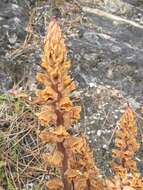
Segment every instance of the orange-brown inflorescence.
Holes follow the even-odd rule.
[[[80,117],[81,107],[76,105],[73,100],[71,94],[75,89],[75,84],[72,79],[68,74],[70,67],[70,63],[67,59],[67,54],[66,49],[60,28],[56,20],[52,20],[49,25],[48,30],[48,34],[46,38],[45,43],[44,52],[41,65],[43,69],[43,72],[37,74],[37,79],[44,87],[43,89],[38,91],[37,96],[36,102],[41,105],[40,111],[36,114],[38,118],[41,123],[45,128],[40,134],[41,140],[45,143],[53,143],[57,146],[52,153],[43,154],[43,158],[46,163],[55,167],[59,169],[61,173],[61,178],[55,178],[48,181],[47,184],[48,189],[58,190],[62,189],[67,190],[99,190],[104,189],[103,184],[98,173],[98,171],[94,164],[92,155],[84,137],[79,135],[75,136],[70,134],[69,131],[72,126]]]
[[[115,134],[115,143],[116,149],[113,150],[112,155],[114,159],[111,164],[114,171],[116,175],[116,178],[118,178],[118,183],[120,180],[120,184],[122,184],[122,186],[128,186],[139,190],[143,190],[143,182],[138,172],[135,160],[134,159],[135,154],[138,150],[139,149],[139,145],[136,140],[137,138],[137,132],[136,121],[134,113],[131,107],[128,107],[128,108],[123,115],[120,120],[119,126]]]

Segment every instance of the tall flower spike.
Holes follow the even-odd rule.
[[[137,132],[136,121],[134,113],[131,107],[128,107],[124,114],[123,115],[120,120],[119,127],[116,132],[115,135],[115,145],[116,149],[113,150],[112,155],[114,159],[111,164],[114,171],[116,175],[120,178],[122,186],[123,185],[130,185],[130,187],[132,187],[136,189],[140,189],[141,190],[143,186],[143,184],[142,180],[139,175],[138,172],[137,168],[136,163],[134,160],[135,153],[137,152],[139,148],[139,144],[136,141],[137,136]]]
[[[44,52],[41,65],[45,71],[37,74],[37,80],[43,85],[43,89],[37,92],[37,99],[34,101],[39,104],[40,110],[36,114],[41,124],[46,128],[41,132],[40,137],[43,143],[52,143],[56,145],[56,147],[53,152],[47,153],[42,156],[44,160],[47,165],[51,165],[59,170],[61,174],[61,178],[56,178],[49,180],[46,184],[49,190],[61,190],[61,188],[65,190],[86,190],[84,189],[94,190],[96,186],[100,190],[102,185],[101,181],[98,177],[99,175],[93,161],[92,155],[86,142],[85,138],[81,137],[75,137],[69,134],[68,131],[72,126],[76,122],[80,119],[80,115],[81,107],[76,105],[71,98],[71,94],[75,89],[75,85],[72,79],[68,74],[70,67],[70,63],[67,59],[67,53],[66,49],[60,28],[58,24],[54,18],[49,24],[48,31],[48,35],[46,36],[45,43]]]
[[[66,49],[60,28],[54,17],[50,23],[48,29],[48,35],[46,36],[45,43],[44,52],[41,65],[44,69],[44,73],[37,73],[37,80],[45,87],[37,93],[37,97],[38,101],[37,102],[42,105],[40,112],[36,114],[41,124],[47,127],[51,125],[56,126],[50,131],[46,129],[40,133],[40,137],[44,142],[49,143],[56,143],[57,147],[54,153],[48,154],[43,155],[43,159],[44,159],[46,163],[57,167],[61,170],[62,180],[58,179],[58,183],[60,187],[63,185],[64,189],[68,190],[71,186],[65,178],[64,174],[67,169],[68,165],[67,159],[68,159],[66,151],[63,145],[64,140],[69,136],[68,132],[66,131],[76,120],[80,118],[80,106],[74,106],[72,102],[69,97],[70,93],[76,89],[74,83],[68,73],[70,67],[70,63],[67,59],[67,54]],[[54,187],[55,180],[52,180],[47,183],[49,189],[58,187],[58,185]],[[73,109],[76,113],[76,117],[73,117]]]

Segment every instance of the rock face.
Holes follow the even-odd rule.
[[[133,6],[132,4],[124,3],[121,1],[106,1],[106,3],[101,3],[101,2],[93,4],[87,1],[86,0],[86,5],[82,8],[85,14],[86,20],[83,25],[79,27],[79,36],[72,39],[72,47],[78,58],[78,63],[80,60],[80,65],[76,68],[76,72],[81,79],[83,86],[87,85],[91,82],[103,83],[112,85],[123,91],[126,94],[131,95],[135,95],[138,100],[142,102],[143,80],[143,49],[142,51],[143,43],[143,13],[140,8],[135,6],[135,1]]]
[[[6,1],[2,0],[4,1],[0,1],[0,50],[0,91],[3,91],[10,88],[12,83],[13,83],[13,74],[14,76],[16,71],[15,68],[15,62],[11,59],[10,55],[13,50],[19,48],[20,44],[20,43],[24,41],[26,35],[26,31],[25,27],[28,20],[28,12],[26,8],[24,11],[25,5],[26,4],[19,5],[16,1],[12,0]]]

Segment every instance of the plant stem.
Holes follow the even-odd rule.
[[[64,174],[66,171],[68,167],[68,158],[64,145],[63,147],[63,142],[59,142],[61,143],[57,143],[57,147],[60,152],[62,152],[63,156],[64,154],[64,159],[63,160],[61,173],[64,186],[64,190],[71,190],[71,186],[67,180],[67,179]]]

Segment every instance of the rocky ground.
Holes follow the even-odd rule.
[[[51,1],[34,1],[30,0],[18,1],[10,0],[4,1],[0,1],[0,67],[0,91],[6,93],[14,86],[22,86],[24,83],[26,87],[30,92],[34,89],[36,84],[35,79],[35,73],[40,69],[39,64],[42,53],[43,41],[51,15],[56,15],[64,33],[69,51],[69,56],[73,63],[72,74],[77,84],[83,110],[79,127],[86,135],[93,149],[96,160],[103,173],[107,175],[111,173],[107,163],[111,158],[111,149],[113,145],[113,140],[116,124],[120,116],[124,111],[128,103],[133,107],[137,115],[140,134],[139,139],[142,134],[142,118],[141,113],[143,101],[143,23],[143,1],[135,0],[124,1],[122,0],[85,0],[67,2],[64,6],[62,4],[57,7],[52,8]],[[142,162],[143,155],[142,153],[143,147],[141,147],[140,152],[136,157],[140,170],[143,171]]]

